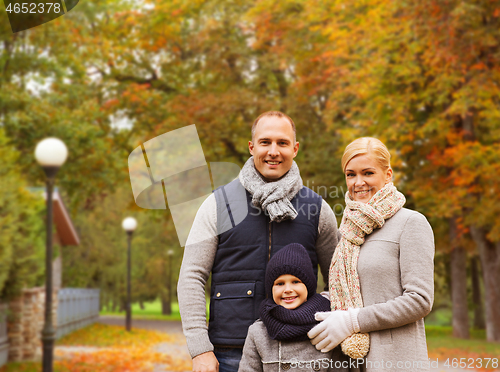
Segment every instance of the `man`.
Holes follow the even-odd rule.
[[[328,278],[328,270],[337,241],[337,223],[332,210],[322,198],[311,190],[303,186],[298,168],[294,160],[299,148],[292,119],[280,112],[272,111],[259,115],[252,127],[252,139],[249,143],[249,150],[252,157],[246,162],[237,179],[218,189],[204,201],[197,214],[187,241],[178,283],[178,298],[183,327],[190,353],[193,358],[193,372],[237,372],[248,327],[259,317],[259,305],[265,297],[264,281],[266,265],[271,256],[284,246],[293,243],[300,243],[308,250],[316,275],[318,262],[324,278]],[[232,201],[242,189],[244,194],[245,214],[241,223],[234,222],[238,213]],[[209,326],[206,325],[205,283],[212,273]]]

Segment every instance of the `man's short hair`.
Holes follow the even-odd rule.
[[[274,117],[283,118],[287,119],[290,123],[292,127],[294,134],[294,144],[296,141],[296,128],[294,123],[292,119],[287,115],[279,111],[269,111],[263,113],[257,117],[253,123],[251,131],[252,139],[253,142],[255,134],[257,123],[258,125],[259,120],[265,117]]]

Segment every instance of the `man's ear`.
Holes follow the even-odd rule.
[[[296,142],[294,148],[294,153],[293,157],[294,159],[297,155],[299,148],[299,142]]]
[[[254,155],[253,152],[253,150],[254,146],[252,141],[249,141],[248,145],[250,154],[253,155]]]

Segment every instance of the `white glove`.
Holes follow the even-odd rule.
[[[358,309],[340,310],[328,312],[317,312],[315,315],[315,319],[322,322],[309,331],[307,335],[311,339],[311,343],[316,346],[316,349],[322,352],[329,352],[338,345],[345,339],[355,333],[360,331],[357,319],[359,308]]]
[[[320,294],[320,295],[329,300],[330,300],[330,296],[329,291],[322,291]]]

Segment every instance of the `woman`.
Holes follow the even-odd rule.
[[[423,371],[429,368],[423,318],[430,312],[433,301],[433,269],[434,241],[432,229],[424,216],[417,212],[404,208],[405,198],[392,183],[392,170],[390,166],[390,153],[382,142],[374,138],[359,138],[346,147],[342,160],[342,167],[345,174],[348,191],[346,195],[346,207],[339,231],[342,236],[333,257],[329,275],[330,298],[333,312],[316,313],[316,319],[323,321],[308,333],[317,349],[326,352],[341,343],[344,352],[354,358],[367,355],[365,359],[359,359],[359,369],[369,371],[401,370],[410,371]]]

